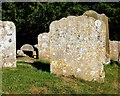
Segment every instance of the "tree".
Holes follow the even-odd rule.
[[[45,32],[49,32],[49,26],[52,21],[62,19],[60,18],[66,17],[70,15],[74,15],[77,16],[82,15],[85,11],[90,10],[94,10],[99,13],[103,13],[107,15],[109,18],[109,25],[110,39],[113,40],[120,40],[120,31],[119,33],[120,28],[119,25],[120,17],[119,12],[120,14],[120,2],[114,3],[100,3],[94,2],[96,3],[76,2],[4,2],[6,3],[2,3],[2,20],[11,21],[13,21],[15,24],[17,28],[17,49],[21,47],[24,43],[35,44],[37,43],[37,38],[38,34]]]

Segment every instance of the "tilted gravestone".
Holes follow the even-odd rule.
[[[38,55],[39,59],[50,61],[50,50],[49,52],[50,48],[49,50],[50,42],[49,40],[50,36],[49,38],[49,33],[41,33],[43,34],[39,34],[38,37],[38,47],[37,45],[38,49]]]
[[[13,22],[7,21],[0,21],[0,65],[1,63],[0,67],[3,67],[1,66],[6,67],[16,67],[16,28]]]
[[[109,54],[109,43],[108,24],[108,17],[103,14],[101,15],[91,10],[86,12],[81,16],[68,16],[67,18],[63,18],[57,21],[53,21],[50,25],[50,33],[49,31],[50,37],[50,57],[51,69],[50,67],[51,72],[55,74],[59,74],[67,76],[72,75],[76,76],[88,81],[92,81],[104,82],[105,73],[103,64],[104,64],[107,62]]]

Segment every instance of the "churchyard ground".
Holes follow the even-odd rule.
[[[41,71],[43,70],[39,68],[39,70],[34,66],[31,64],[23,62],[17,62],[17,68],[3,68],[2,73],[2,93],[5,94],[116,94],[120,93],[119,91],[120,85],[118,81],[118,73],[120,70],[120,69],[117,65],[116,67],[113,61],[112,65],[104,65],[105,69],[106,76],[105,78],[105,82],[103,83],[91,82],[85,81],[79,78],[76,78],[72,76],[68,77],[62,76],[57,76],[46,71]],[[38,60],[35,62],[39,62],[36,64],[40,64],[42,63]],[[49,63],[45,62],[46,63],[42,62],[43,63],[49,65]]]

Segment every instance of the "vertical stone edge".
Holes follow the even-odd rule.
[[[39,34],[38,37],[38,58],[40,58],[40,44],[41,34]]]
[[[120,63],[120,41],[118,41],[118,52],[119,50],[118,57],[118,63]]]
[[[16,62],[17,64],[16,56],[16,48],[17,50],[16,45],[16,27],[14,23],[13,22],[15,29],[15,33],[14,37],[15,41],[15,54],[14,52],[15,56],[15,66],[13,67],[17,67],[17,66]]]
[[[2,95],[2,63],[1,62],[2,61],[2,55],[0,54],[0,95]],[[0,20],[2,20],[2,1],[0,1]],[[0,21],[0,23],[3,23]],[[1,51],[1,50],[0,51]],[[0,52],[1,53],[1,52]]]
[[[109,31],[108,18],[105,14],[103,14],[101,15],[104,22],[105,22],[106,28],[106,64],[110,63],[110,52],[109,39]]]
[[[4,64],[2,63],[2,54],[1,53],[2,53],[2,50],[0,49],[0,95],[2,95],[2,65]],[[0,25],[2,25],[2,21],[0,20]],[[0,3],[0,6],[1,6],[1,3]],[[1,16],[1,13],[0,16]],[[2,19],[0,18],[0,19]],[[0,37],[0,38],[2,38]]]

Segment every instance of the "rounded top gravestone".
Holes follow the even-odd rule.
[[[34,49],[32,45],[28,44],[24,44],[20,49],[20,50],[25,51],[34,51]]]

